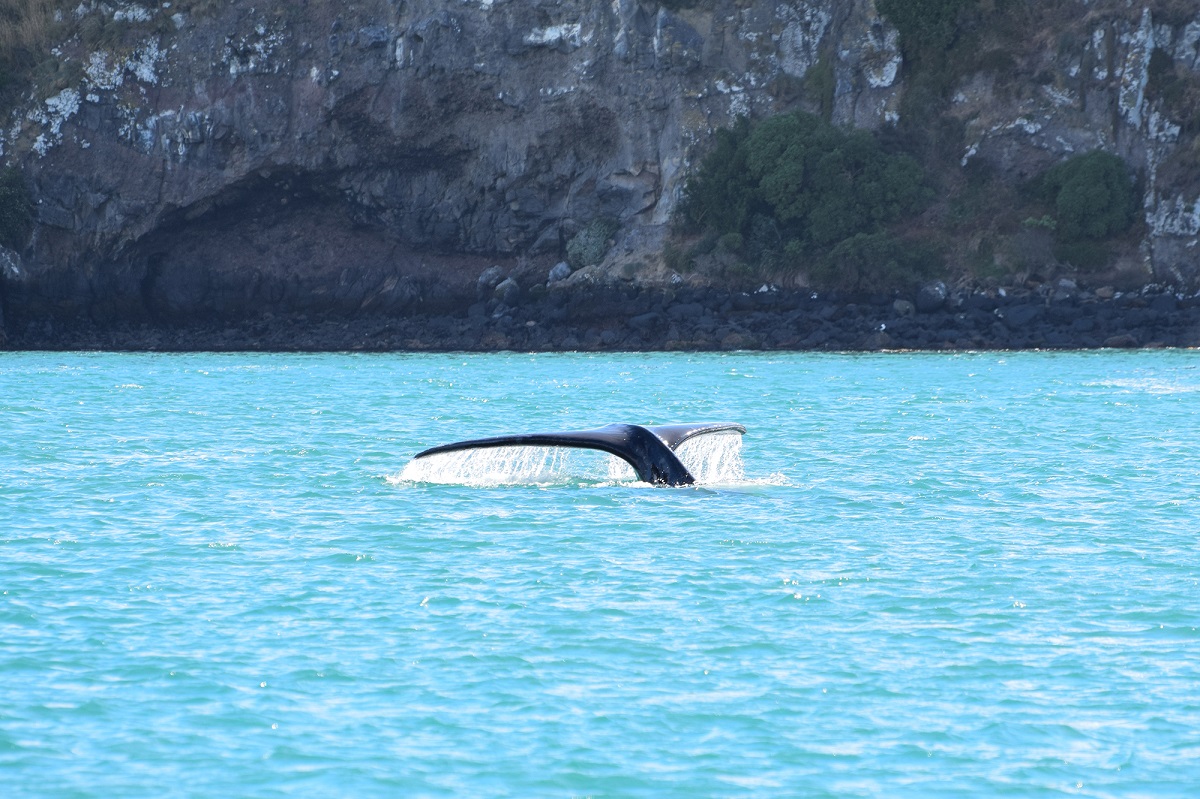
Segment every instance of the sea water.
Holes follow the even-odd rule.
[[[536,355],[0,354],[0,795],[7,797],[409,796],[1188,796],[1200,786],[1200,354],[1156,352],[857,355],[758,354]],[[405,468],[420,449],[466,438],[597,426],[611,422],[736,421],[748,435],[688,456],[703,478],[696,488],[650,488],[618,468],[543,452],[535,464],[418,475]]]

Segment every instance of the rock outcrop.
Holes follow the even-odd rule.
[[[559,258],[568,237],[597,217],[612,217],[629,229],[666,223],[690,158],[738,114],[764,114],[779,105],[774,88],[799,82],[826,52],[834,53],[839,84],[837,115],[847,123],[878,126],[897,111],[899,51],[868,0],[837,0],[794,5],[716,3],[710,8],[672,12],[654,2],[573,0],[336,3],[312,0],[306,3],[178,3],[171,7],[83,3],[77,15],[102,15],[123,31],[119,44],[93,49],[78,36],[57,47],[61,60],[82,66],[78,80],[15,114],[2,143],[5,155],[23,167],[37,201],[36,232],[25,255],[28,276],[8,291],[11,316],[23,320],[66,314],[132,319],[309,311],[402,310],[462,294],[489,258]]]
[[[690,163],[709,149],[714,131],[743,114],[758,117],[795,107],[826,111],[840,124],[879,129],[901,115],[906,73],[897,33],[867,0],[756,1],[700,0],[692,4],[631,0],[413,0],[127,3],[85,1],[70,11],[69,39],[56,43],[57,77],[13,109],[0,135],[0,156],[21,170],[36,202],[32,237],[20,253],[0,253],[0,297],[9,331],[49,320],[87,318],[97,323],[249,318],[265,313],[330,315],[435,313],[475,304],[479,272],[499,262],[515,286],[543,283],[572,236],[598,218],[614,218],[621,226],[609,260],[615,275],[671,277],[653,263]],[[1119,153],[1142,172],[1145,195],[1144,269],[1164,283],[1193,284],[1199,275],[1200,189],[1175,177],[1183,123],[1148,92],[1153,52],[1168,53],[1173,64],[1200,74],[1200,14],[1159,20],[1153,11],[1079,0],[1072,37],[1016,55],[1020,74],[1038,76],[1019,91],[1001,91],[987,69],[963,78],[952,107],[971,140],[961,163],[983,160],[1019,178],[1078,151],[1100,147]],[[90,21],[102,22],[109,35],[88,37]]]

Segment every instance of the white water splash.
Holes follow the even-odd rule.
[[[399,476],[388,479],[393,483],[431,483],[479,486],[528,485],[547,485],[577,482],[614,483],[637,483],[637,477],[632,467],[622,459],[597,450],[534,446],[510,446],[446,452],[410,461]],[[696,479],[697,484],[730,484],[744,481],[744,473],[741,455],[741,435],[733,432],[697,436],[681,445],[675,453]]]
[[[744,482],[744,468],[742,456],[742,434],[735,431],[723,431],[699,435],[682,443],[674,452],[700,485],[727,485]]]
[[[394,482],[413,482],[489,486],[528,484],[543,485],[580,481],[593,482],[631,482],[637,479],[632,467],[622,460],[603,452],[559,447],[525,446],[508,446],[441,453],[410,461]]]

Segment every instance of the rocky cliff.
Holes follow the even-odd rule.
[[[826,114],[839,124],[880,130],[901,122],[910,75],[897,32],[869,0],[788,1],[394,0],[271,2],[184,0],[172,3],[64,3],[51,32],[50,68],[37,71],[0,132],[0,157],[19,170],[34,200],[31,233],[16,251],[0,252],[4,321],[9,330],[48,322],[236,318],[261,315],[450,312],[474,302],[478,274],[496,262],[527,286],[542,282],[573,236],[599,218],[620,223],[602,273],[647,280],[671,279],[660,264],[663,235],[690,165],[710,148],[713,132],[741,115],[763,117],[795,106]],[[1200,11],[1163,2],[1142,6],[1073,0],[1054,4],[1058,15],[1031,15],[1028,35],[993,42],[1005,56],[958,76],[945,114],[960,124],[965,141],[955,169],[984,161],[1015,182],[1074,152],[1100,148],[1122,155],[1141,175],[1145,223],[1136,265],[1150,279],[1191,287],[1200,272],[1200,189],[1195,108],[1154,90],[1165,57],[1178,82],[1200,74]]]

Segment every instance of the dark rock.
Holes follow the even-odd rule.
[[[480,298],[491,296],[495,289],[505,279],[505,270],[497,264],[484,269],[477,279],[477,284],[478,294]]]
[[[757,305],[753,297],[745,293],[736,293],[731,298],[733,310],[744,312],[755,310]]]
[[[1057,348],[1066,348],[1072,346],[1074,339],[1070,334],[1060,331],[1049,331],[1045,336],[1045,341],[1049,346]]]
[[[831,336],[829,331],[824,328],[818,328],[806,337],[803,342],[803,346],[807,348],[817,348],[822,346],[828,342]]]
[[[915,314],[916,308],[912,302],[904,299],[896,299],[892,304],[892,309],[894,314],[899,317],[909,317]]]
[[[1047,318],[1052,324],[1061,325],[1068,325],[1072,323],[1082,315],[1082,311],[1077,306],[1071,305],[1056,304],[1049,307],[1045,311]]]
[[[390,42],[391,36],[389,29],[385,26],[379,25],[371,25],[360,29],[357,33],[357,38],[358,46],[364,49],[371,49],[385,46]]]
[[[765,287],[757,291],[753,296],[756,304],[758,308],[765,309],[774,308],[778,306],[780,302],[779,292],[771,288]]]
[[[1051,302],[1056,303],[1060,303],[1071,302],[1078,296],[1079,292],[1078,287],[1075,281],[1064,277],[1057,282],[1051,295]]]
[[[1149,308],[1154,311],[1161,313],[1167,313],[1176,311],[1178,307],[1178,299],[1172,294],[1162,294],[1152,299],[1149,304]]]
[[[662,313],[650,312],[631,317],[629,320],[629,324],[636,329],[645,332],[653,329],[659,325],[662,319]]]
[[[977,310],[987,312],[993,311],[997,306],[995,298],[981,293],[977,293],[967,296],[964,300],[963,307],[968,310]]]
[[[704,312],[704,307],[698,303],[691,302],[689,303],[676,303],[667,308],[667,313],[673,320],[695,319],[700,317]]]
[[[572,274],[572,270],[567,262],[561,261],[554,266],[550,271],[548,275],[548,283],[555,283],[564,280]]]
[[[866,338],[863,345],[865,349],[872,350],[880,350],[889,348],[893,345],[893,341],[890,335],[885,331],[877,331]]]
[[[746,350],[759,349],[759,342],[751,336],[740,332],[731,332],[721,339],[721,346],[723,350]]]
[[[521,290],[519,285],[511,276],[503,280],[494,288],[494,296],[507,306],[515,307],[519,304],[521,296]]]
[[[1125,333],[1111,336],[1102,343],[1105,348],[1135,348],[1139,346],[1139,342],[1136,336],[1129,333]]]
[[[1011,306],[1005,309],[1003,313],[1003,320],[1006,326],[1012,331],[1024,330],[1043,315],[1044,309],[1041,305],[1026,304]]]
[[[949,294],[946,285],[940,281],[934,281],[921,287],[916,296],[914,303],[916,311],[922,313],[930,313],[943,309]]]

